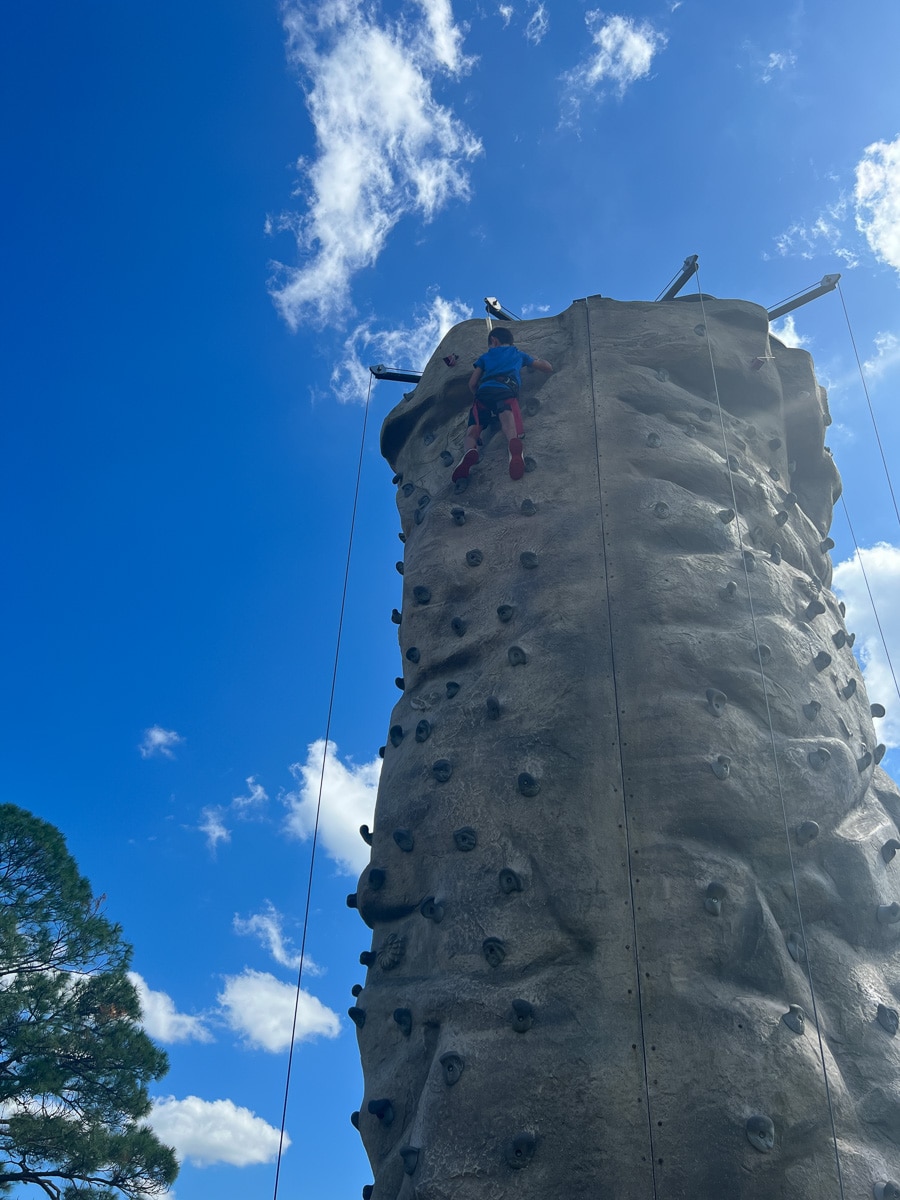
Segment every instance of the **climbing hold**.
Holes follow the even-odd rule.
[[[699,410],[698,415],[701,420],[705,422],[710,422],[713,418],[713,410],[707,407],[705,407]]]
[[[395,677],[395,685],[399,690],[404,691],[405,689],[405,680],[401,677]]]
[[[402,620],[402,614],[395,607],[391,614],[391,621],[395,624],[399,626]]]
[[[520,563],[523,568],[528,569],[535,569],[538,565],[538,557],[534,552],[528,551],[523,551],[520,555]]]
[[[403,936],[391,932],[385,939],[377,953],[377,960],[382,969],[387,971],[396,967],[403,959],[405,952],[405,942]]]
[[[483,552],[479,549],[475,548],[466,552],[466,562],[471,567],[475,567],[481,564],[483,560]]]
[[[785,525],[789,518],[789,514],[786,511],[782,510],[776,513],[774,518],[776,526],[781,527]]]
[[[398,1152],[402,1159],[404,1171],[407,1175],[413,1175],[417,1169],[420,1152],[419,1148],[406,1145],[400,1148]]]
[[[839,601],[838,607],[842,618],[846,618],[846,606],[843,601]]]
[[[527,664],[527,656],[525,650],[518,646],[513,646],[508,649],[508,660],[512,666]]]
[[[856,633],[850,633],[847,638],[847,646],[851,648],[854,644],[856,639]]]
[[[350,1114],[350,1120],[353,1127],[359,1130],[359,1126],[360,1114],[358,1110],[355,1111]]]
[[[443,920],[444,912],[444,908],[442,904],[436,901],[435,896],[429,896],[422,901],[419,908],[421,915],[437,924]]]
[[[382,889],[386,880],[386,872],[380,868],[372,868],[369,873],[368,882],[373,891],[378,891]]]
[[[832,641],[838,649],[843,648],[847,640],[847,635],[843,630],[839,630],[832,635]]]
[[[537,467],[536,461],[533,457],[525,456],[524,461],[524,465],[526,473],[533,472]]]
[[[398,532],[398,537],[401,542],[404,543],[406,542],[406,534],[401,531]]]
[[[710,710],[717,717],[721,716],[725,710],[727,703],[727,697],[725,693],[709,687],[706,692],[707,703]]]
[[[411,483],[407,483],[402,486],[402,492],[405,497],[409,497],[415,489],[415,485]]]
[[[362,993],[363,989],[363,985],[359,984],[355,984],[351,989],[351,993],[354,997],[358,997]]]
[[[803,822],[797,827],[796,836],[798,844],[802,846],[807,844],[816,838],[820,832],[819,825],[813,820],[808,820]]]
[[[424,508],[428,506],[431,502],[431,498],[429,494],[423,492],[423,495],[419,498],[418,503],[418,508]]]
[[[668,371],[664,368],[658,368],[655,373],[657,379],[663,382],[668,381],[670,377]]]
[[[719,589],[720,598],[728,600],[733,599],[736,594],[737,589],[737,585],[735,581],[730,581]]]
[[[789,491],[784,497],[783,503],[784,503],[786,507],[791,508],[795,506],[798,502],[798,497],[793,491]]]
[[[446,688],[447,697],[451,699],[457,695],[460,689],[460,685],[454,681],[447,681]]]
[[[403,477],[401,473],[396,473],[392,478],[392,484],[397,485],[402,484]]]
[[[900,921],[900,904],[894,902],[890,904],[877,905],[877,918],[880,924],[892,924]]]
[[[706,336],[706,325],[701,323],[696,325],[693,330],[697,336]]]
[[[768,473],[770,477],[777,483],[780,479],[780,474],[775,467],[770,467]]]
[[[387,1098],[383,1098],[369,1101],[367,1107],[368,1112],[373,1115],[387,1128],[391,1126],[394,1120],[394,1110],[391,1100]]]
[[[796,1004],[791,1004],[787,1013],[783,1014],[782,1021],[794,1032],[802,1035],[805,1031],[805,1013],[801,1006]]]
[[[850,728],[844,720],[843,717],[839,716],[838,721],[840,727],[845,737],[849,738],[852,736]]]
[[[755,656],[762,665],[766,665],[771,661],[772,655],[772,650],[767,644],[759,644],[756,649]]]
[[[896,839],[890,839],[884,843],[881,849],[881,854],[883,859],[886,864],[892,861],[898,849],[900,849],[900,842]]]
[[[362,1190],[362,1200],[371,1200],[374,1192],[374,1185],[365,1185]]]
[[[797,461],[792,459],[788,463],[788,471],[789,475],[793,475],[797,469]]]
[[[763,1115],[756,1115],[749,1118],[746,1124],[746,1135],[751,1144],[759,1151],[765,1153],[771,1152],[774,1147],[775,1139],[775,1127],[771,1119]]]
[[[875,1200],[900,1200],[900,1185],[891,1180],[874,1184],[873,1192]]]
[[[452,1052],[448,1052],[440,1056],[439,1060],[442,1068],[445,1082],[448,1087],[454,1086],[459,1080],[464,1070],[464,1061],[458,1053]]]
[[[370,846],[372,845],[373,835],[367,824],[363,824],[359,828],[360,835],[366,844]]]
[[[857,761],[857,768],[859,773],[861,774],[871,765],[873,760],[871,752],[866,751]]]
[[[507,623],[513,618],[515,611],[515,607],[510,604],[501,604],[497,609],[497,615],[501,622]]]
[[[501,939],[492,937],[484,939],[482,946],[482,950],[485,958],[489,966],[495,968],[500,966],[506,957],[506,949],[504,944]]]
[[[404,574],[404,564],[402,561],[398,561],[394,564],[396,569],[401,576]]]
[[[811,621],[817,617],[822,615],[827,611],[825,606],[820,600],[811,600],[804,611],[804,617],[807,621]]]
[[[462,494],[467,490],[469,483],[468,477],[459,477],[454,483],[454,490],[455,494]]]
[[[824,770],[830,760],[831,756],[830,752],[824,747],[819,746],[816,750],[810,752],[807,756],[809,764],[814,770],[819,771]]]
[[[537,1142],[533,1133],[523,1132],[515,1136],[507,1146],[505,1152],[506,1163],[513,1169],[521,1169],[528,1166],[534,1155]]]
[[[788,935],[786,940],[787,948],[790,955],[793,960],[798,963],[804,961],[806,954],[805,947],[802,937],[797,933],[793,932]]]
[[[669,516],[670,509],[667,503],[659,500],[654,507],[653,511],[657,518],[661,519],[665,519]]]
[[[520,508],[520,512],[526,516],[534,516],[537,510],[533,500],[527,498],[522,501]]]
[[[415,647],[411,647],[405,652],[405,657],[414,664],[419,663],[421,656],[419,649]]]
[[[845,686],[844,688],[840,689],[841,695],[846,699],[851,698],[855,693],[857,689],[857,682],[855,679],[851,678]]]
[[[886,745],[879,743],[875,748],[873,754],[874,761],[877,766],[880,763],[886,752]]]
[[[523,1033],[529,1030],[533,1023],[534,1010],[532,1005],[527,1001],[515,998],[512,1002],[512,1010],[510,1016],[510,1022],[514,1031],[519,1033]]]
[[[477,844],[477,831],[471,827],[462,827],[454,831],[453,838],[456,848],[462,852],[469,852],[475,849]]]
[[[503,868],[499,873],[499,882],[500,890],[505,894],[509,895],[523,890],[522,880],[516,872],[509,868]]]
[[[462,637],[467,632],[468,624],[462,617],[454,617],[451,621],[451,629],[458,637]]]
[[[517,786],[520,793],[524,796],[530,798],[536,796],[540,791],[540,784],[538,780],[530,774],[526,772],[522,772],[518,775],[517,782]]]
[[[448,466],[452,464],[453,460],[453,456],[451,452],[447,450],[441,452],[439,458],[443,465]]]
[[[400,850],[407,853],[412,851],[414,847],[414,839],[410,830],[402,828],[394,831],[393,835],[393,839]]]
[[[880,1003],[877,1005],[877,1021],[892,1037],[896,1035],[897,1031],[900,1026],[900,1015],[896,1009],[890,1008]]]
[[[423,585],[417,585],[413,590],[413,595],[417,603],[421,605],[425,605],[429,603],[431,599],[431,594],[430,589]]]
[[[451,516],[455,524],[462,526],[461,525],[465,524],[466,517],[464,508],[458,507],[459,506],[451,508]]]
[[[349,909],[358,909],[358,900],[357,893],[349,893],[346,898],[346,904]]]
[[[727,524],[731,522],[735,519],[735,511],[731,508],[718,511],[717,516],[720,521],[724,524]]]
[[[873,718],[883,718],[886,714],[886,709],[881,703],[872,703],[870,706],[870,713]]]
[[[661,444],[661,438],[659,434],[655,432],[652,432],[647,435],[646,442],[647,445],[652,448],[658,448]]]
[[[770,555],[770,560],[777,565],[781,564],[782,560],[782,547],[777,541],[772,544]]]
[[[811,721],[815,720],[821,710],[821,706],[820,702],[813,700],[804,705],[802,710],[807,719]]]
[[[417,525],[421,524],[424,519],[424,508],[417,507],[414,511],[414,520]]]
[[[822,553],[825,553],[834,548],[835,544],[834,540],[829,537],[827,537],[819,542],[819,548]]]
[[[540,402],[536,397],[532,397],[524,404],[526,415],[535,416],[540,410],[541,406]]]
[[[451,762],[446,759],[439,759],[432,766],[432,773],[437,781],[441,783],[447,782],[452,774],[453,768]]]
[[[389,739],[392,746],[396,747],[401,744],[404,734],[402,727],[398,724],[391,726],[389,733]]]
[[[779,449],[782,445],[781,439],[777,437],[774,437],[768,440],[768,445],[770,449],[775,450]]]
[[[752,552],[753,551],[745,550],[742,556],[745,569],[748,572],[752,572],[755,568],[755,558]]]
[[[415,732],[415,740],[419,743],[423,743],[427,741],[431,734],[432,730],[432,726],[428,720],[422,719],[417,724]]]
[[[717,916],[721,915],[722,906],[722,902],[726,896],[727,892],[725,887],[722,883],[714,881],[708,885],[704,902],[704,909],[713,915]]]
[[[368,968],[376,964],[377,958],[376,952],[370,951],[362,951],[359,957],[360,964]]]
[[[355,1024],[361,1029],[365,1024],[366,1016],[366,1010],[355,1006],[348,1008],[348,1014]]]
[[[411,1033],[412,1025],[412,1012],[407,1008],[396,1008],[393,1013],[393,1018],[404,1036],[409,1037]]]
[[[728,455],[727,462],[731,471],[741,471],[741,464],[739,459],[734,455]]]
[[[489,719],[495,720],[499,719],[501,712],[500,700],[494,696],[489,696],[486,701],[486,705],[487,715]]]
[[[730,766],[731,762],[730,758],[724,755],[719,755],[716,760],[711,763],[711,768],[715,776],[721,780],[728,778],[730,771]]]
[[[813,664],[818,672],[821,672],[831,665],[832,659],[830,655],[824,651],[819,651],[813,659]]]

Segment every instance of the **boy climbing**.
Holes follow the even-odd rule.
[[[484,424],[496,415],[508,442],[510,478],[520,480],[525,471],[522,440],[523,428],[518,402],[518,395],[521,384],[520,370],[523,365],[552,374],[552,365],[545,360],[534,358],[516,347],[511,331],[507,326],[499,325],[491,331],[488,341],[488,350],[476,360],[469,384],[474,400],[469,416],[463,457],[451,475],[453,481],[468,477],[470,469],[479,461],[478,445]]]

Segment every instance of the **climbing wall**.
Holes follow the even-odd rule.
[[[385,420],[381,448],[395,470],[404,547],[402,611],[395,611],[403,670],[386,744],[368,866],[349,901],[373,932],[353,1008],[366,1080],[357,1124],[373,1167],[372,1200],[623,1200],[740,1197],[757,1200],[900,1196],[900,1095],[896,1000],[900,995],[900,859],[894,865],[900,793],[881,769],[870,707],[830,581],[828,525],[840,481],[823,443],[827,413],[808,355],[770,340],[765,310],[732,300],[619,303],[591,297],[556,318],[516,323],[517,345],[553,363],[553,376],[525,375],[526,476],[510,481],[504,437],[493,435],[467,484],[449,481],[465,427],[468,371],[487,340],[484,322],[465,322],[446,335],[415,390]]]

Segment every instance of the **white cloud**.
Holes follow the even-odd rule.
[[[525,28],[525,37],[536,46],[541,43],[549,28],[549,18],[543,3],[538,3],[535,8]]]
[[[283,917],[271,902],[266,901],[266,906],[262,912],[243,918],[236,914],[233,919],[233,928],[237,934],[256,937],[278,964],[296,970],[300,968],[300,953],[283,931]],[[321,969],[305,954],[303,964],[305,973],[315,975],[322,974]]]
[[[880,332],[875,335],[875,354],[864,362],[863,368],[870,380],[878,380],[890,371],[900,363],[900,336],[891,332]]]
[[[796,328],[793,314],[789,312],[779,323],[771,323],[771,333],[786,346],[793,348],[801,348],[809,345],[809,338],[799,333]]]
[[[337,745],[329,741],[324,773],[322,777],[322,759],[325,743],[320,739],[308,746],[307,762],[292,764],[291,771],[299,785],[296,791],[288,793],[284,798],[289,810],[286,827],[290,833],[302,839],[309,838],[314,830],[320,778],[322,778],[322,797],[318,833],[327,853],[345,874],[358,875],[369,861],[369,851],[357,832],[362,823],[372,824],[378,782],[382,765],[380,757],[367,764],[344,764],[337,758]]]
[[[856,183],[854,195],[856,207],[856,226],[865,236],[876,258],[900,271],[900,135],[892,142],[876,142],[868,146],[856,168]]]
[[[245,781],[248,787],[248,794],[234,797],[232,801],[232,808],[242,811],[257,809],[268,800],[268,796],[263,787],[259,784],[254,776],[250,776]]]
[[[847,609],[847,624],[857,635],[855,648],[865,675],[866,688],[870,701],[881,703],[887,710],[887,717],[875,721],[881,740],[890,747],[900,746],[900,699],[878,628],[879,621],[894,671],[900,670],[900,547],[882,542],[870,548],[861,550],[850,559],[837,565],[834,571],[833,589],[845,602]],[[860,564],[861,559],[878,615],[877,623]]]
[[[240,976],[226,976],[224,989],[218,997],[223,1017],[230,1028],[241,1036],[249,1047],[276,1053],[289,1048],[296,993],[295,986],[281,981],[269,973],[255,971],[248,968]],[[301,990],[298,1003],[295,1043],[319,1037],[335,1038],[340,1035],[341,1027],[339,1016],[305,990]]]
[[[820,255],[829,254],[841,259],[851,269],[858,265],[859,260],[858,253],[844,244],[848,235],[849,199],[842,194],[834,203],[825,206],[811,222],[797,221],[775,239],[778,253],[783,256],[796,256],[808,260]]]
[[[129,979],[137,990],[140,1001],[143,1027],[149,1036],[165,1043],[172,1044],[194,1041],[209,1042],[215,1040],[201,1017],[178,1012],[172,999],[167,993],[150,989],[143,977],[136,972],[129,972]]]
[[[239,1107],[229,1100],[206,1101],[192,1095],[180,1100],[172,1096],[155,1099],[148,1121],[162,1142],[173,1147],[180,1159],[187,1159],[199,1167],[222,1163],[234,1166],[246,1166],[272,1162],[277,1155],[280,1131],[246,1108]],[[286,1133],[283,1145],[285,1149],[291,1144]]]
[[[789,68],[793,68],[796,64],[796,56],[790,52],[774,52],[769,54],[767,62],[765,66],[761,77],[763,82],[769,83],[774,77],[777,72],[782,72]]]
[[[509,4],[500,4],[498,7],[498,12],[502,19],[503,20],[504,28],[508,27],[512,16],[514,12],[514,7]]]
[[[563,77],[568,86],[570,103],[576,112],[581,94],[598,91],[602,94],[605,87],[610,86],[619,97],[623,96],[628,87],[649,75],[654,56],[667,45],[667,37],[645,21],[637,22],[631,17],[620,15],[607,16],[596,10],[587,13],[585,18],[595,47],[592,57]]]
[[[333,369],[331,381],[334,393],[343,402],[355,401],[364,403],[367,396],[370,376],[369,365],[383,364],[412,371],[422,371],[444,336],[452,326],[472,316],[472,309],[459,300],[449,301],[435,294],[418,312],[415,325],[392,330],[376,329],[369,323],[360,323],[346,339],[342,361]]]
[[[206,836],[208,848],[214,856],[220,842],[227,843],[231,841],[231,830],[225,822],[229,819],[244,821],[263,819],[262,810],[269,798],[263,787],[252,774],[246,779],[247,793],[234,796],[229,804],[207,806],[202,809],[199,830]]]
[[[526,303],[522,305],[521,311],[523,318],[530,316],[535,313],[543,315],[550,311],[550,305],[546,304],[543,305]]]
[[[225,810],[220,806],[207,806],[202,809],[201,816],[202,820],[198,828],[206,836],[207,845],[214,857],[220,842],[228,843],[231,839],[231,832],[224,823],[223,819]]]
[[[185,739],[173,730],[166,730],[157,724],[146,729],[139,747],[140,754],[144,758],[159,756],[171,759],[174,758],[173,747],[183,743]]]
[[[376,262],[392,229],[404,216],[417,214],[428,220],[453,199],[467,199],[470,190],[465,165],[482,151],[480,143],[449,109],[436,102],[430,84],[440,70],[458,73],[469,65],[460,52],[461,33],[453,23],[449,0],[419,0],[425,21],[378,25],[360,0],[289,0],[284,15],[289,57],[304,77],[307,107],[316,133],[317,156],[311,164],[303,162],[305,214],[288,213],[268,226],[293,232],[303,261],[299,267],[278,266],[278,277],[269,285],[275,303],[292,329],[306,318],[337,318],[348,305],[352,276]]]

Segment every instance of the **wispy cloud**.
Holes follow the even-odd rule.
[[[514,12],[514,7],[510,4],[504,4],[500,3],[497,10],[503,21],[504,28],[508,27]]]
[[[649,75],[654,57],[665,48],[667,41],[666,35],[646,21],[637,21],[632,17],[620,15],[608,15],[595,10],[587,12],[585,19],[593,41],[593,49],[589,59],[563,76],[567,89],[567,98],[570,109],[577,114],[582,98],[590,94],[602,96],[609,90],[621,98],[630,86]]]
[[[240,1036],[248,1047],[277,1053],[289,1048],[296,995],[296,986],[281,981],[269,973],[246,969],[240,975],[226,977],[224,987],[218,998],[222,1014],[229,1028]],[[297,1010],[297,1023],[294,1041],[299,1042],[321,1037],[334,1038],[340,1035],[341,1025],[338,1015],[305,990],[301,990]]]
[[[771,323],[771,333],[786,346],[793,348],[801,348],[809,345],[809,339],[796,329],[794,315],[790,312],[779,322]]]
[[[796,221],[774,240],[780,256],[795,256],[808,260],[826,254],[839,258],[851,269],[859,264],[858,252],[847,244],[851,234],[849,225],[850,203],[848,196],[840,195],[836,201],[827,205],[810,221]]]
[[[275,1159],[279,1142],[279,1131],[248,1109],[236,1105],[230,1100],[206,1101],[192,1095],[180,1100],[172,1096],[155,1099],[148,1120],[162,1142],[173,1147],[180,1159],[187,1159],[195,1166],[203,1167],[221,1163],[238,1167],[269,1163]],[[290,1146],[290,1140],[285,1133],[284,1147]]]
[[[284,919],[272,903],[267,901],[263,911],[243,918],[236,914],[233,920],[233,927],[236,933],[243,936],[252,936],[256,938],[279,965],[295,970],[299,969],[301,961],[300,951],[284,933]],[[304,974],[321,975],[321,970],[306,953],[303,960]]]
[[[869,381],[878,381],[900,364],[900,336],[892,332],[879,332],[874,337],[875,353],[863,363],[863,367]]]
[[[525,37],[535,45],[539,45],[549,29],[549,17],[543,3],[537,3],[529,19],[525,29]]]
[[[767,84],[777,75],[795,67],[797,60],[795,54],[788,51],[783,52],[774,52],[770,53],[761,75],[761,80]]]
[[[201,1042],[212,1042],[214,1038],[202,1017],[178,1012],[175,1003],[167,993],[151,989],[141,975],[136,972],[129,972],[129,978],[137,991],[141,1007],[141,1022],[146,1032],[153,1038],[167,1044],[172,1044],[196,1041]]]
[[[900,271],[900,135],[891,143],[880,141],[867,146],[856,168],[856,182],[854,194],[856,206],[856,226],[863,234],[877,259]]]
[[[295,328],[303,319],[339,319],[348,309],[352,276],[376,262],[391,231],[404,216],[416,214],[428,221],[453,199],[467,199],[470,190],[465,165],[481,152],[480,142],[432,93],[432,81],[441,72],[457,76],[471,64],[461,53],[462,30],[454,23],[449,0],[419,0],[421,19],[379,24],[362,0],[291,0],[285,8],[288,54],[304,80],[307,107],[315,130],[317,153],[313,163],[300,162],[304,181],[297,193],[306,201],[303,214],[289,213],[269,222],[269,228],[292,231],[302,260],[300,267],[277,265],[277,274],[269,286],[274,300],[288,324]]]
[[[183,743],[185,739],[173,730],[167,730],[158,725],[153,725],[145,730],[138,748],[140,753],[143,758],[159,757],[174,758],[174,747]]]
[[[260,819],[269,798],[263,786],[259,784],[255,776],[250,776],[246,778],[247,793],[234,796],[228,805],[210,805],[202,809],[199,830],[205,835],[209,849],[214,856],[219,843],[227,843],[231,841],[231,828],[227,822],[235,820],[249,820]]]
[[[319,818],[319,835],[327,853],[344,873],[354,875],[360,873],[368,861],[369,853],[358,832],[361,823],[372,824],[377,787],[382,764],[379,757],[367,764],[342,763],[338,757],[336,744],[329,741],[323,777],[322,764],[325,742],[318,740],[309,746],[306,762],[293,764],[291,770],[298,784],[297,790],[286,794],[284,800],[288,808],[287,828],[289,833],[302,839],[310,837],[315,826],[320,779],[322,783],[321,811]]]

